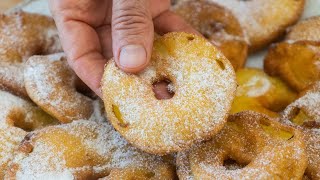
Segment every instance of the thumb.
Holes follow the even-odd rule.
[[[150,5],[150,0],[113,0],[112,19],[112,39],[113,51],[116,63],[120,68],[126,72],[136,73],[144,69],[148,64],[150,60],[153,42],[154,32],[154,28],[152,19],[152,15],[149,9]]]

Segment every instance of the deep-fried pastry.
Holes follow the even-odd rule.
[[[319,66],[320,62],[320,42],[304,41],[300,41],[292,43],[284,42],[275,45],[270,48],[264,62],[264,68],[267,73],[272,76],[278,76],[288,84],[294,89],[299,92],[303,90],[307,87],[315,82],[315,81],[320,80],[320,70]]]
[[[186,179],[190,180],[195,179],[271,179],[291,179],[300,180],[304,174],[307,164],[307,157],[303,140],[303,136],[301,132],[288,126],[285,126],[278,122],[269,119],[264,115],[251,112],[242,112],[229,117],[227,124],[221,132],[211,140],[198,145],[187,151],[178,153],[177,159],[178,175],[180,179]]]
[[[92,121],[80,120],[70,123],[57,126],[52,126],[29,134],[20,145],[18,152],[10,166],[6,177],[10,179],[22,179],[20,178],[41,179],[53,178],[60,179],[96,179],[111,175],[114,179],[125,178],[123,175],[132,176],[128,171],[133,168],[139,171],[139,177],[144,176],[153,179],[173,179],[174,175],[174,167],[162,157],[147,154],[142,152],[128,144],[113,128],[110,123],[99,123]]]
[[[251,110],[265,114],[271,117],[278,117],[279,115],[277,112],[284,110],[286,106],[295,100],[298,95],[286,85],[283,81],[278,78],[269,76],[261,70],[257,69],[250,68],[240,69],[237,73],[236,72],[238,85],[236,97],[233,103],[231,113],[235,113],[247,110]]]
[[[244,34],[243,30],[238,21],[236,17],[228,10],[214,3],[207,1],[191,0],[186,1],[180,1],[172,8],[176,13],[181,16],[197,30],[206,38],[221,50],[226,57],[232,64],[235,70],[237,70],[243,67],[247,59],[248,47]]]
[[[293,126],[303,131],[305,140],[307,147],[307,151],[309,163],[306,172],[307,176],[312,179],[320,179],[320,173],[319,169],[320,165],[320,80],[313,85],[308,88],[308,89],[301,93],[301,97],[286,108],[281,119],[285,123]]]
[[[21,96],[28,98],[28,96],[24,87],[23,76],[23,62],[33,55],[38,54],[48,54],[61,51],[61,47],[54,21],[48,17],[29,13],[19,12],[6,15],[0,15],[0,37],[1,41],[0,48],[0,88]]]
[[[91,99],[77,91],[76,84],[78,78],[69,66],[63,53],[44,56],[33,56],[26,62],[24,74],[25,84],[26,89],[31,99],[39,106],[48,113],[63,123],[68,123],[74,120],[89,119],[93,112],[93,103]]]
[[[296,24],[296,25],[289,29],[289,33],[287,35],[286,40],[289,41],[315,41],[320,42],[320,16],[315,16],[317,17],[312,17],[302,21]]]
[[[0,179],[3,179],[8,163],[12,160],[14,152],[17,149],[18,145],[27,133],[26,131],[30,131],[32,130],[39,129],[46,126],[51,125],[57,124],[58,121],[48,115],[44,112],[38,107],[29,102],[11,94],[0,90]]]
[[[299,18],[303,11],[305,3],[305,0],[251,0],[208,0],[217,3],[231,10],[238,19],[241,25],[244,29],[249,39],[250,44],[249,49],[251,52],[259,50],[265,47],[269,44],[283,35],[287,27],[295,23]]]
[[[102,93],[108,119],[117,130],[131,143],[135,146],[149,153],[162,154],[184,150],[196,142],[210,138],[221,130],[225,123],[235,93],[236,87],[235,73],[229,61],[210,43],[203,38],[191,34],[183,33],[169,33],[155,40],[153,52],[150,64],[143,73],[135,75],[125,73],[118,68],[113,60],[109,61],[106,67],[102,82]],[[161,100],[157,99],[153,91],[153,84],[163,80],[170,81],[168,88],[174,95],[171,99]]]

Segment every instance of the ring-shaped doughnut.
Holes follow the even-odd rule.
[[[47,126],[56,124],[59,122],[48,115],[39,108],[32,103],[25,100],[10,93],[0,90],[0,179],[3,179],[7,168],[8,163],[13,159],[14,152],[17,148],[19,144],[27,133],[26,131],[31,131],[36,129],[40,129]]]
[[[303,140],[303,136],[301,132],[288,126],[285,126],[278,122],[270,119],[266,116],[248,111],[229,116],[227,124],[221,132],[211,140],[195,146],[191,149],[185,152],[179,152],[177,157],[178,175],[180,179],[246,179],[295,179],[297,180],[302,178],[307,165],[307,157]]]
[[[97,179],[111,175],[114,179],[124,178],[124,174],[131,169],[139,169],[140,176],[152,179],[159,179],[159,177],[166,179],[173,179],[175,170],[173,165],[162,157],[144,153],[133,147],[122,138],[119,133],[114,130],[111,124],[107,123],[98,123],[93,121],[83,120],[79,120],[71,123],[56,126],[52,126],[30,133],[22,142],[13,161],[10,165],[6,178],[13,179],[25,178],[36,179],[45,179],[49,178],[58,179]],[[128,177],[132,177],[132,174],[127,174]],[[119,172],[123,172],[118,175]]]
[[[308,166],[306,170],[306,175],[311,179],[320,179],[320,173],[319,169],[320,165],[320,80],[300,94],[301,97],[287,107],[282,116],[281,121],[286,124],[293,126],[302,131],[303,131],[305,142],[307,146],[308,162]]]
[[[115,128],[131,143],[135,146],[147,152],[157,154],[165,154],[180,151],[189,147],[196,142],[210,138],[221,130],[225,123],[236,89],[236,85],[235,74],[231,64],[211,43],[202,38],[195,35],[184,33],[169,33],[155,40],[153,52],[150,64],[145,71],[137,75],[125,73],[118,68],[113,60],[109,61],[106,67],[102,82],[102,91],[107,117]],[[164,100],[157,99],[153,91],[153,84],[165,79],[171,81],[169,88],[174,94],[173,98]]]
[[[78,78],[69,66],[63,52],[58,54],[56,54],[45,56],[33,56],[26,62],[24,74],[25,86],[29,96],[33,101],[45,111],[63,123],[68,123],[74,120],[89,119],[93,112],[93,100],[77,91],[76,84]]]
[[[22,12],[18,12],[5,15],[0,15],[0,37],[1,41],[0,48],[0,88],[4,90],[9,91],[14,94],[21,96],[27,99],[28,95],[24,87],[23,74],[23,64],[30,56],[38,54],[49,54],[63,51],[62,50],[57,31],[53,20],[46,16]]]

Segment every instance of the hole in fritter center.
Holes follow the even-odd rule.
[[[316,121],[307,114],[304,110],[297,107],[294,107],[292,111],[289,116],[290,121],[295,124],[301,126],[305,127],[306,128],[318,128],[320,127],[320,123]]]
[[[32,122],[26,122],[26,116],[25,112],[24,112],[17,108],[18,109],[13,109],[10,114],[9,114],[7,118],[8,118],[9,123],[13,125],[14,127],[19,128],[25,131],[29,132],[33,130],[34,130],[32,126]]]
[[[240,163],[233,159],[230,158],[226,158],[228,159],[224,160],[223,165],[227,170],[235,170],[244,168],[247,164]]]
[[[172,82],[168,79],[164,79],[157,81],[153,83],[153,91],[155,95],[155,97],[159,100],[164,100],[173,98],[173,97],[175,93],[174,87]]]

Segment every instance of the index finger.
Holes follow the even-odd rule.
[[[103,56],[101,47],[98,35],[96,31],[89,25],[79,20],[65,17],[55,17],[56,22],[60,37],[63,48],[67,56],[69,64],[71,67],[79,77],[81,79],[99,96],[101,97],[100,84],[104,70],[104,66],[107,61]]]

